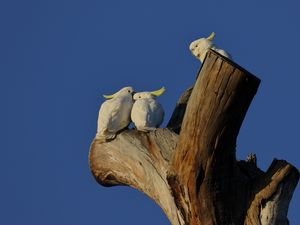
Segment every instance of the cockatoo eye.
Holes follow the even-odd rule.
[[[128,94],[129,93],[132,91],[128,90]]]
[[[141,98],[141,96],[138,97]]]

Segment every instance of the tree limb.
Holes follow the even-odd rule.
[[[210,51],[201,70],[188,103],[173,161],[172,166],[171,176],[175,176],[177,180],[176,185],[185,187],[184,192],[180,193],[181,197],[177,197],[186,201],[187,205],[183,214],[189,214],[190,219],[189,224],[227,224],[229,219],[234,215],[233,208],[228,207],[227,203],[231,200],[225,196],[231,196],[234,183],[230,181],[230,178],[234,178],[236,169],[235,150],[236,138],[245,114],[258,87],[260,81],[254,76],[238,67],[214,52]],[[218,192],[223,194],[222,199],[218,198]]]
[[[119,134],[116,139],[110,142],[103,143],[95,138],[90,149],[89,161],[91,170],[96,180],[101,184],[105,186],[122,185],[129,185],[139,190],[147,195],[155,201],[165,212],[172,224],[176,225],[180,225],[184,224],[180,214],[176,207],[174,198],[171,194],[166,178],[170,159],[172,158],[178,136],[167,129],[158,129],[155,131],[147,133],[132,130],[128,130]]]

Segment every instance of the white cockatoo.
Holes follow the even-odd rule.
[[[104,98],[109,99],[104,102],[101,106],[99,111],[98,120],[98,125],[96,138],[104,141],[109,140],[115,138],[117,132],[123,129],[129,125],[131,121],[130,116],[133,104],[133,97],[134,91],[132,87],[125,87],[112,95],[103,95]]]
[[[215,36],[215,34],[213,31],[210,36],[206,38],[201,38],[192,42],[189,47],[189,48],[193,55],[201,61],[201,63],[204,61],[206,54],[207,53],[209,49],[211,49],[228,58],[231,59],[231,55],[222,49],[219,49],[214,45],[212,41]]]
[[[162,105],[155,98],[161,95],[165,92],[165,88],[163,86],[162,88],[156,91],[148,92],[142,92],[136,93],[133,97],[135,101],[132,108],[131,115],[131,119],[137,129],[138,130],[147,132],[148,131],[154,130],[158,127],[160,126],[163,121],[164,115],[164,111]]]

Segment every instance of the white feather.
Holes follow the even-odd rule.
[[[99,112],[97,133],[96,138],[104,140],[113,139],[118,131],[123,129],[128,126],[131,121],[130,118],[130,113],[133,105],[133,101],[132,97],[133,89],[130,87],[126,87],[117,92],[112,99],[105,101],[101,106]]]
[[[153,130],[160,126],[163,121],[164,115],[164,111],[162,106],[155,98],[150,92],[141,92],[135,94],[134,97],[135,102],[132,108],[131,115],[131,119],[138,130],[144,131],[148,131]]]
[[[211,40],[209,40],[206,38],[201,38],[199,39],[194,41],[190,44],[189,48],[192,54],[201,61],[201,63],[203,62],[207,53],[209,49],[212,49],[216,51],[220,54],[227,58],[231,59],[231,55],[224,50],[216,47]]]

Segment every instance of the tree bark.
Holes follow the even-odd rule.
[[[188,101],[190,97],[193,90],[193,87],[190,87],[181,95],[177,103],[167,127],[176,133],[179,134],[181,130],[182,123],[185,113]]]
[[[211,50],[207,55],[194,86],[186,91],[179,100],[168,125],[169,130],[160,128],[153,132],[145,133],[134,130],[127,130],[120,133],[113,141],[101,143],[95,138],[91,146],[89,159],[91,170],[97,181],[104,186],[119,185],[129,185],[143,192],[155,201],[163,210],[173,225],[267,225],[288,224],[287,213],[290,200],[299,179],[299,171],[294,167],[285,161],[275,159],[266,173],[256,167],[256,160],[252,154],[248,161],[237,161],[235,152],[236,140],[240,128],[248,108],[259,86],[260,80],[233,62]]]
[[[89,159],[91,170],[94,176],[99,183],[105,186],[122,185],[129,185],[139,190],[147,195],[155,201],[163,210],[173,225],[180,225],[184,224],[183,220],[173,198],[167,179],[167,173],[169,169],[170,161],[173,156],[178,137],[179,136],[168,129],[160,128],[152,132],[146,133],[133,130],[128,130],[121,133],[112,142],[102,143],[97,139],[94,140],[91,146]]]

